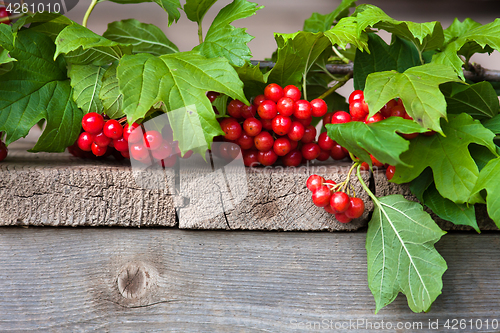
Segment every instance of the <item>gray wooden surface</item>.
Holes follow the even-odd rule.
[[[424,329],[380,330],[376,332],[428,332],[429,321],[439,320],[440,329],[434,332],[498,332],[499,329],[446,330],[443,326],[447,319],[486,320],[500,320],[500,260],[500,240],[495,233],[475,234],[453,233],[444,236],[436,245],[450,267],[444,275],[444,289],[429,313],[413,314],[407,306],[405,296],[399,295],[395,302],[374,315],[375,305],[366,281],[365,233],[343,233],[186,231],[174,229],[72,228],[33,228],[5,227],[0,229],[0,332],[287,332],[320,331],[315,324],[332,325],[360,320],[377,324],[422,323]],[[360,326],[348,332],[367,332],[366,326]],[[333,332],[348,330],[324,329]]]

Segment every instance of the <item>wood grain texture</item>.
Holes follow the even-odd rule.
[[[355,176],[351,177],[352,190],[365,201],[366,210],[363,216],[346,224],[339,223],[334,217],[312,203],[311,194],[306,187],[306,181],[309,175],[318,174],[339,183],[345,179],[351,164],[344,161],[323,162],[292,168],[277,167],[252,169],[214,163],[214,168],[204,163],[195,163],[191,159],[181,161],[181,165],[176,168],[154,173],[149,170],[142,174],[125,162],[118,162],[112,159],[96,161],[78,159],[66,154],[32,154],[15,148],[10,150],[8,158],[0,164],[0,225],[69,226],[170,226],[176,226],[182,229],[267,230],[292,231],[353,231],[366,227],[373,208],[373,204]],[[401,194],[410,200],[416,200],[407,186],[388,183],[383,172],[376,172],[372,178],[366,171],[362,178],[378,195]],[[481,230],[499,230],[489,218],[484,206],[477,209],[478,221]],[[443,230],[471,230],[469,227],[457,226],[433,216]]]
[[[440,329],[435,332],[450,332],[442,327],[446,319],[500,319],[500,261],[491,259],[500,257],[500,241],[496,234],[448,234],[436,245],[449,267],[443,278],[445,288],[428,313],[414,314],[408,309],[404,295],[399,295],[395,302],[374,315],[375,305],[366,281],[365,233],[296,233],[201,231],[188,231],[175,229],[67,228],[28,228],[0,227],[0,332],[82,332],[86,331],[119,332],[294,332],[316,331],[312,326],[325,320],[329,323],[363,320],[374,323],[421,322],[426,329],[429,321],[440,320]],[[124,297],[117,282],[125,270],[141,266],[142,282],[136,280],[136,284],[145,288],[140,292]],[[418,332],[418,330],[392,330],[376,332]],[[367,332],[363,326],[351,332]],[[480,332],[498,332],[498,329],[484,329]],[[479,331],[467,329],[459,332]]]
[[[17,149],[9,149],[8,159],[0,164],[0,225],[86,226],[111,226],[115,225],[126,226],[147,226],[151,225],[172,226],[176,225],[176,219],[173,198],[168,189],[158,190],[143,188],[136,185],[131,169],[125,162],[88,160],[84,160],[73,157],[66,153],[60,154],[37,153],[33,154]],[[175,173],[169,172],[166,177],[173,179]]]
[[[294,231],[320,230],[329,231],[345,231],[356,230],[366,226],[370,213],[373,209],[373,205],[357,178],[352,174],[350,192],[354,191],[366,204],[366,210],[363,216],[346,224],[338,222],[333,215],[314,205],[311,199],[311,193],[305,185],[308,177],[312,174],[316,174],[339,183],[346,179],[351,163],[347,162],[337,162],[330,164],[305,165],[296,168],[281,167],[248,169],[243,173],[226,168],[221,174],[207,173],[206,178],[210,175],[212,179],[203,183],[210,186],[200,187],[200,168],[180,168],[180,179],[182,191],[191,198],[190,205],[185,208],[180,209],[179,227],[189,229],[275,230]],[[370,182],[367,171],[363,176],[366,183]],[[188,195],[203,190],[204,195]],[[189,184],[184,189],[182,184]]]

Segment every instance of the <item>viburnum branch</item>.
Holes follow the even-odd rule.
[[[333,86],[327,90],[321,95],[317,98],[322,99],[324,99],[325,98],[347,83],[347,82],[351,77],[353,75],[349,74],[342,79]]]
[[[486,69],[477,64],[469,64],[470,70],[464,70],[464,77],[469,80],[475,82],[485,81],[494,82],[500,82],[500,70]],[[352,75],[353,71],[353,62],[346,64],[327,64],[325,67],[328,72],[332,74],[343,75]],[[269,68],[269,69],[273,68],[275,63],[271,61],[262,61],[254,60],[250,62],[254,65],[260,64],[259,65],[261,69]]]

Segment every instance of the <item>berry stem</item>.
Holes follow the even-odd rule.
[[[85,27],[87,26],[87,23],[88,19],[94,8],[98,2],[98,0],[92,0],[92,1],[87,10],[85,14],[82,22],[82,26]]]
[[[346,84],[347,81],[351,78],[352,74],[347,74],[347,75],[333,86],[327,90],[320,96],[319,95],[318,99],[324,99],[328,96],[334,92],[339,88]]]
[[[346,64],[348,64],[350,61],[345,56],[340,53],[338,49],[334,46],[333,45],[332,49],[337,56]]]
[[[373,194],[365,183],[361,175],[361,165],[358,165],[356,174],[363,188],[367,193],[375,204],[380,207],[381,206],[380,202],[377,197]]]

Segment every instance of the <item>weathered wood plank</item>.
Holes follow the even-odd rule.
[[[311,193],[306,186],[307,178],[312,174],[316,174],[339,183],[345,180],[351,166],[351,162],[338,161],[327,164],[320,163],[296,167],[248,168],[244,171],[225,168],[222,174],[206,173],[203,177],[211,177],[210,181],[203,181],[204,186],[200,186],[200,168],[186,168],[181,165],[180,172],[180,180],[182,193],[190,198],[190,205],[185,208],[179,209],[179,227],[189,229],[222,229],[306,231],[310,230],[321,231],[341,230],[345,231],[356,230],[366,226],[370,213],[373,209],[373,204],[357,179],[353,174],[351,181],[352,186],[349,190],[355,192],[366,204],[366,210],[363,216],[346,224],[338,222],[333,215],[314,205],[311,198]],[[364,181],[369,184],[369,173],[364,172]]]
[[[438,332],[449,332],[442,327],[446,319],[500,320],[500,261],[491,260],[500,256],[500,241],[496,234],[448,234],[436,245],[450,266],[444,277],[444,289],[429,313],[414,314],[407,308],[405,297],[400,295],[395,302],[374,315],[375,305],[366,281],[365,233],[294,233],[199,231],[187,231],[175,229],[154,229],[88,228],[82,229],[52,228],[0,228],[0,332],[76,332],[80,331],[143,332],[157,331],[178,332],[291,332],[314,331],[309,325],[344,323],[359,320],[369,321],[373,324],[388,323],[421,323],[427,332],[429,321],[441,323]],[[484,326],[482,330],[468,329],[459,332],[498,332],[498,328],[486,330]],[[383,329],[379,332],[419,331],[415,329]],[[366,327],[359,326],[351,332],[366,332]]]
[[[196,157],[181,161],[181,166],[154,174],[150,170],[142,173],[123,162],[118,162],[112,159],[99,161],[77,159],[67,154],[32,154],[22,150],[11,147],[8,159],[0,163],[0,215],[0,225],[73,226],[175,226],[184,229],[269,230],[300,231],[351,231],[366,227],[373,205],[355,176],[351,176],[352,190],[365,201],[366,209],[364,216],[347,224],[339,223],[334,217],[312,203],[311,194],[306,187],[307,177],[312,174],[319,174],[338,183],[345,179],[351,164],[347,162],[315,163],[294,168],[277,167],[252,169],[221,164],[213,169],[208,163],[196,163]],[[408,186],[388,183],[384,172],[376,172],[372,179],[366,171],[363,179],[379,196],[399,193],[411,200],[416,200],[410,193]],[[477,210],[478,222],[481,230],[499,230],[488,217],[484,206]],[[441,227],[446,230],[472,230],[468,227],[455,226],[434,216]]]
[[[168,188],[158,190],[142,188],[136,184],[130,167],[126,162],[89,160],[84,160],[73,157],[66,153],[60,154],[43,153],[33,154],[15,148],[10,149],[8,159],[0,164],[0,225],[86,226],[111,226],[115,225],[126,226],[146,226],[151,225],[176,226],[176,219],[173,198]],[[170,170],[165,173],[170,182],[174,181],[174,172]]]

